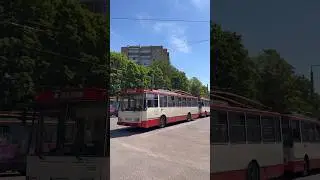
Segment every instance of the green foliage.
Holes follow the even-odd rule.
[[[292,111],[299,112],[311,112],[315,115],[320,115],[318,107],[319,101],[319,95],[315,94],[311,99],[310,94],[310,80],[294,72],[294,68],[281,57],[280,53],[273,49],[264,49],[261,53],[254,57],[249,57],[247,52],[242,43],[241,36],[229,31],[225,31],[218,25],[213,23],[211,26],[211,56],[217,58],[215,62],[217,70],[215,78],[215,84],[220,88],[229,89],[229,91],[258,101],[271,108],[275,111],[282,112]]]
[[[185,73],[180,71],[173,67],[170,63],[163,61],[156,60],[148,67],[143,66],[139,65],[128,59],[119,53],[111,52],[110,58],[111,68],[110,80],[111,86],[111,95],[118,95],[121,89],[130,88],[141,88],[174,89],[183,90],[191,93],[196,96],[201,96],[208,97],[209,93],[207,87],[203,85],[197,78],[191,78],[189,81],[185,74]]]
[[[5,98],[0,99],[0,108],[13,108],[17,102],[31,101],[35,93],[46,88],[50,88],[71,86],[86,87],[84,86],[106,87],[106,82],[109,72],[109,62],[107,62],[109,54],[107,48],[110,40],[104,37],[109,37],[106,25],[106,21],[103,16],[91,12],[81,6],[78,1],[59,0],[53,1],[44,0],[42,1],[21,1],[15,0],[8,3],[0,3],[1,14],[4,19],[1,30],[0,39],[0,48],[3,50],[0,56],[0,96]]]

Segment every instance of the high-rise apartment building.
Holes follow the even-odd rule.
[[[128,57],[128,58],[132,60],[138,64],[142,65],[147,66],[151,65],[154,60],[170,61],[169,60],[169,53],[167,49],[162,46],[128,46],[126,47],[122,47],[121,49],[121,53]]]

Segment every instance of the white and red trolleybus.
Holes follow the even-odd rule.
[[[186,120],[190,120],[198,118],[202,115],[209,115],[210,113],[209,100],[203,98],[201,99],[190,94],[182,91],[173,91],[158,89],[126,89],[120,98],[120,108],[118,114],[118,120],[117,124],[120,125],[147,128],[159,126],[160,127],[164,127],[170,123]]]
[[[106,133],[109,127],[106,116],[107,108],[106,90],[92,88],[78,89],[79,88],[70,89],[70,88],[57,91],[47,91],[39,94],[35,100],[35,111],[39,112],[39,116],[33,124],[33,126],[29,153],[27,157],[27,166],[26,173],[27,179],[46,180],[62,179],[77,180],[81,179],[100,180],[107,180],[109,175],[109,148],[107,144],[107,138]],[[45,148],[46,139],[53,136],[54,142],[50,148]],[[48,131],[44,125],[48,122],[54,122],[51,127],[52,131]]]
[[[306,175],[313,169],[320,167],[320,134],[320,122],[300,115],[283,115],[278,113],[252,109],[232,107],[227,104],[211,104],[213,111],[211,125],[211,178],[217,180],[233,179],[242,180],[263,180],[281,176],[300,172]]]
[[[28,151],[29,147],[28,147],[32,131],[32,127],[34,122],[34,120],[38,118],[38,114],[33,112],[13,111],[1,111],[0,114],[0,173],[3,173],[7,171],[18,171],[21,175],[25,175],[26,169],[26,158]],[[52,127],[56,126],[57,122],[55,121],[47,121],[44,125],[45,130],[48,135],[50,134],[50,136],[45,136],[43,149],[49,149],[54,146],[55,140],[56,131]],[[71,124],[66,128],[72,128],[73,126]]]
[[[21,123],[22,117],[22,111],[1,111],[0,114],[0,173],[3,173],[7,171],[17,171],[23,175],[25,174],[26,164],[26,155],[28,150],[27,145],[30,129],[30,124],[31,126],[30,120],[33,116],[24,116],[27,123],[23,124]]]

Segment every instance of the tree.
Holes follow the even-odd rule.
[[[222,30],[221,26],[213,23],[211,26],[211,57],[215,59],[212,60],[213,67],[211,67],[212,71],[216,73],[212,75],[214,79],[213,85],[215,84],[221,88],[225,88],[230,89],[230,91],[241,95],[246,96],[254,97],[256,92],[255,87],[254,81],[254,77],[256,73],[254,70],[254,65],[250,59],[249,59],[247,50],[244,47],[241,41],[241,36],[235,33],[227,31]]]
[[[106,48],[109,42],[106,29],[104,18],[85,9],[76,1],[67,1],[63,0],[51,1],[46,0],[42,1],[20,1],[16,0],[0,4],[0,9],[3,9],[4,19],[4,27],[0,36],[0,47],[4,50],[0,57],[2,61],[0,69],[3,73],[0,77],[2,81],[0,82],[2,97],[7,97],[0,100],[0,104],[1,108],[5,107],[12,108],[18,102],[31,101],[35,93],[47,88],[56,88],[70,86],[76,86],[80,87],[89,86],[101,87],[105,88],[109,69],[109,63],[107,61],[109,54]],[[4,92],[10,92],[10,94]]]
[[[295,74],[293,66],[288,63],[285,59],[281,57],[280,53],[273,49],[264,49],[261,53],[254,57],[249,57],[247,51],[244,47],[241,41],[241,36],[233,32],[225,31],[217,24],[211,24],[211,57],[216,58],[212,61],[215,66],[210,68],[215,70],[216,74],[213,74],[214,80],[215,81],[210,83],[222,89],[226,89],[231,92],[253,99],[260,101],[263,104],[270,107],[275,111],[283,113],[284,112],[290,112],[294,111],[299,112],[311,112],[318,117],[320,117],[319,109],[320,99],[320,95],[315,93],[314,97],[310,97],[310,80],[303,76]]]
[[[186,91],[188,92],[189,90],[189,83],[188,79],[185,74],[185,73],[180,71],[176,69],[175,68],[171,74],[171,79],[170,77],[171,83],[171,85],[172,89],[176,89]]]

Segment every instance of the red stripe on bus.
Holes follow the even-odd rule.
[[[315,169],[320,169],[320,159],[311,159],[309,160],[310,164],[310,168]]]
[[[264,180],[276,177],[281,177],[284,173],[285,171],[294,173],[303,172],[304,168],[304,162],[305,161],[302,160],[298,161],[291,161],[284,165],[282,164],[271,166],[264,167],[260,168],[260,171],[261,179]],[[215,173],[211,173],[210,175],[210,179],[219,180],[231,179],[244,180],[246,179],[246,176],[247,170],[245,169],[241,170],[236,170],[223,172]],[[320,159],[311,159],[309,160],[310,164],[310,170],[315,169],[319,169],[320,167]]]
[[[160,125],[160,118],[155,118],[157,119],[148,119],[147,121],[143,121],[135,123],[129,122],[117,122],[118,125],[128,126],[135,127],[148,128],[158,126]],[[171,123],[182,121],[186,120],[187,115],[185,115],[181,116],[167,117],[167,122],[168,124]],[[201,114],[192,114],[192,118],[195,119],[199,118],[199,115]]]
[[[241,170],[236,170],[224,172],[215,173],[211,173],[210,175],[210,179],[219,180],[242,180],[246,180],[247,178],[247,170],[245,169]],[[266,180],[271,178],[278,177],[282,176],[284,171],[284,165],[282,164],[278,164],[280,165],[275,165],[271,166],[263,167],[260,168],[260,174],[261,180]]]
[[[285,170],[291,172],[296,172],[294,173],[301,172],[304,170],[304,164],[305,164],[304,160],[301,160],[297,161],[292,161],[288,162],[285,166]],[[311,170],[314,169],[320,169],[320,159],[310,159],[309,162],[309,167]]]

